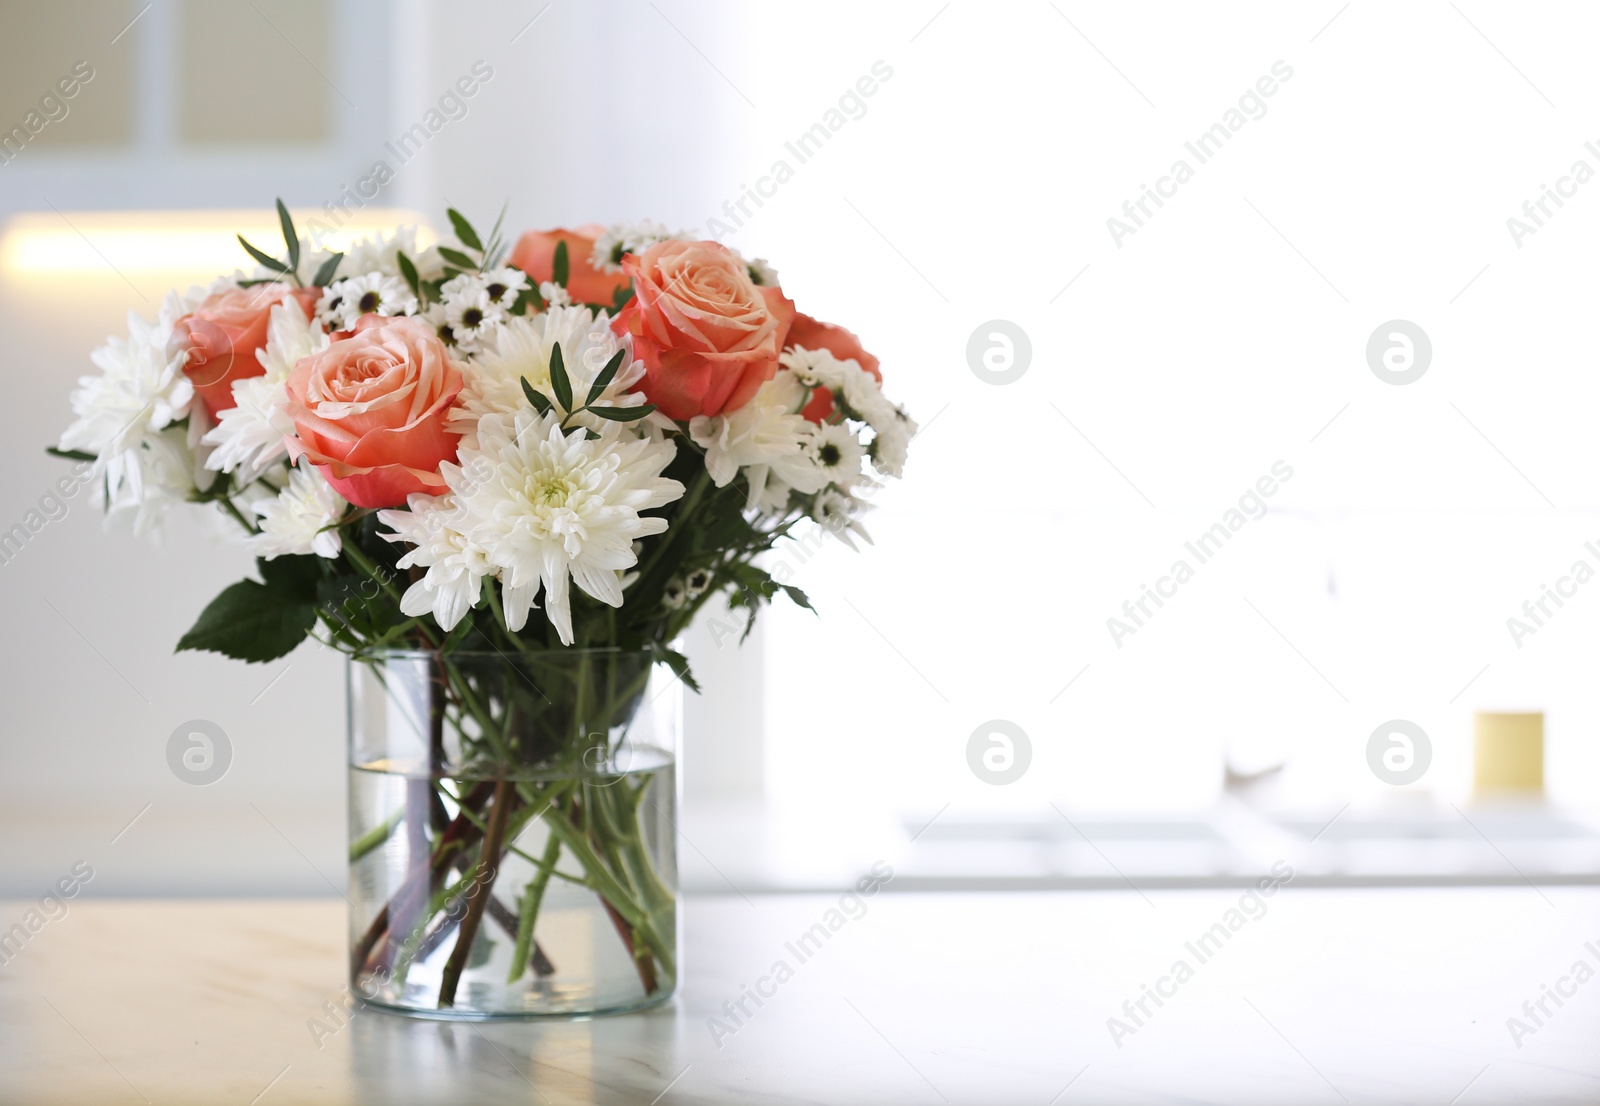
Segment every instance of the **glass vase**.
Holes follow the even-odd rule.
[[[572,649],[518,654],[400,650],[364,654],[349,661],[350,866],[349,881],[352,991],[365,1001],[420,1016],[470,1019],[586,1016],[635,1010],[664,1001],[674,991],[677,969],[676,754],[682,685],[644,651]]]

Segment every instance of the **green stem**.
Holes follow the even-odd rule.
[[[220,496],[214,501],[221,505],[223,509],[238,521],[250,535],[257,535],[261,532],[258,527],[246,518],[233,501],[226,496]]]
[[[621,883],[591,846],[584,833],[570,824],[564,815],[555,810],[545,814],[546,823],[561,840],[561,844],[574,854],[582,868],[593,882],[597,891],[644,941],[669,976],[675,976],[674,951],[666,946],[648,914],[635,902],[631,893]]]
[[[404,807],[397,809],[383,822],[373,828],[350,844],[349,851],[349,862],[355,863],[387,840],[405,816]]]
[[[485,832],[473,886],[469,893],[467,911],[460,925],[455,944],[442,974],[438,1002],[440,1009],[453,1007],[460,977],[467,964],[483,913],[492,892],[501,859],[501,846],[515,792],[509,780],[496,783],[488,826]]]
[[[529,962],[536,920],[551,875],[555,870],[561,850],[560,839],[552,833],[548,839],[539,868],[525,890],[522,902],[513,961],[507,983],[514,983],[521,977]]]

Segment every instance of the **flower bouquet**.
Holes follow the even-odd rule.
[[[881,392],[878,363],[849,331],[799,314],[765,262],[649,224],[524,233],[513,245],[450,211],[451,236],[424,249],[406,227],[335,252],[299,234],[281,201],[282,256],[239,239],[258,267],[166,299],[154,323],[131,314],[129,335],[100,347],[70,400],[76,417],[52,452],[81,463],[110,519],[146,532],[173,501],[216,505],[256,553],[258,577],[224,589],[177,645],[258,663],[284,656],[308,636],[350,657],[351,982],[364,999],[417,1013],[472,1017],[588,1013],[635,1008],[665,999],[676,983],[674,687],[695,682],[674,641],[713,595],[750,619],[779,593],[808,608],[807,596],[759,558],[805,526],[852,543],[877,476],[900,476],[915,423]]]

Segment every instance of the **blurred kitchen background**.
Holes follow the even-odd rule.
[[[715,629],[689,643],[708,694],[687,707],[683,872],[691,890],[831,888],[877,857],[894,857],[901,887],[1161,886],[1240,881],[1285,855],[1313,882],[1593,881],[1600,868],[1600,696],[1595,691],[1600,584],[1580,585],[1535,633],[1515,641],[1506,624],[1583,560],[1600,569],[1600,495],[1590,441],[1597,401],[1592,250],[1600,201],[1581,194],[1519,249],[1504,223],[1580,155],[1598,88],[1579,33],[1524,41],[1507,25],[1508,49],[1563,108],[1542,102],[1448,11],[1321,12],[1236,4],[1221,35],[1203,11],[1059,7],[1051,3],[749,4],[646,0],[387,4],[369,0],[3,0],[0,93],[0,133],[0,332],[10,423],[1,443],[0,530],[20,522],[70,466],[48,456],[89,351],[165,294],[246,262],[232,234],[273,240],[272,199],[358,235],[399,220],[439,226],[446,206],[517,229],[653,218],[770,259],[805,312],[849,325],[883,361],[887,389],[921,421],[906,480],[876,496],[872,549],[809,548],[788,558],[821,615],[778,606],[738,654]],[[171,649],[213,594],[251,571],[251,556],[193,511],[173,514],[163,540],[108,533],[82,493],[0,563],[4,709],[0,780],[0,895],[31,895],[76,859],[94,864],[94,894],[326,894],[343,885],[343,660],[310,644],[264,668]],[[1192,180],[1119,244],[1106,227],[1282,59],[1294,75]],[[1473,712],[1543,712],[1542,786],[1505,794],[1474,784]],[[1279,461],[1291,471],[1248,524],[1130,636],[1107,629],[1142,594]],[[1431,369],[1404,388],[1377,379],[1365,360],[1369,334],[1391,319],[1412,320],[1432,337]],[[229,734],[234,762],[219,783],[195,788],[167,770],[167,736],[197,718]],[[969,337],[997,318],[1024,328],[1033,353],[1019,380],[997,387],[968,364]],[[1368,764],[1369,739],[1394,718],[1420,726],[1431,748],[1419,780],[1392,785]],[[969,750],[1016,758],[988,735],[998,719],[1026,734],[1027,769],[1004,785],[971,767]],[[792,143],[821,123],[829,134],[799,159]],[[1597,13],[1574,7],[1562,18],[1593,30]]]

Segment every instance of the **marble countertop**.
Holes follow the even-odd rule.
[[[1596,1103],[1600,1090],[1600,889],[1571,887],[1395,890],[1308,889],[1289,886],[1239,916],[1232,936],[1203,961],[1189,945],[1239,906],[1239,891],[1119,891],[944,895],[884,892],[782,983],[764,982],[792,938],[822,918],[835,899],[825,895],[690,897],[685,904],[685,980],[674,1002],[643,1014],[585,1022],[448,1024],[360,1009],[329,1037],[310,1028],[343,1000],[344,904],[338,900],[76,900],[0,967],[0,1103],[191,1103],[284,1106],[300,1103],[968,1103],[1048,1106],[1096,1103]],[[770,995],[733,1021],[725,1010],[756,984]],[[29,903],[0,903],[0,929],[23,917]]]

